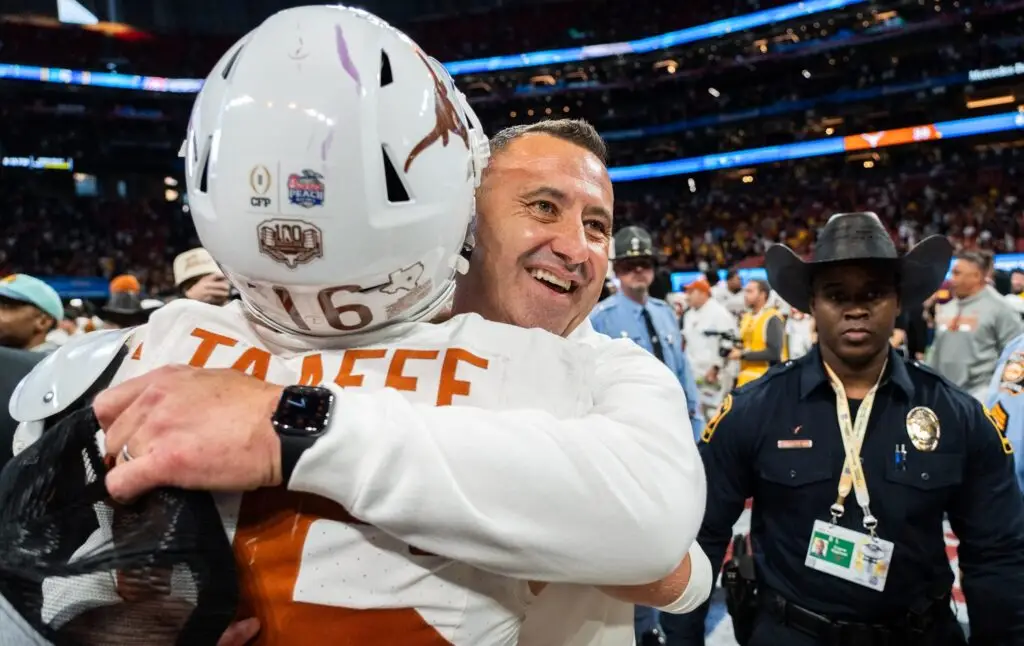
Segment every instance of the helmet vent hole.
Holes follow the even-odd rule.
[[[209,167],[212,144],[212,137],[208,138],[203,156],[203,164],[198,189],[199,193],[208,193],[208,183]]]
[[[237,61],[244,46],[240,46],[233,54],[225,66],[223,71],[221,75],[224,80],[228,80],[229,76],[235,65]]]
[[[394,78],[391,74],[391,59],[388,57],[387,52],[382,49],[381,52],[381,87],[385,87],[394,83]]]
[[[382,49],[381,54],[380,79],[380,86],[383,87],[390,85],[393,81],[393,75],[389,57]]]
[[[386,186],[387,198],[390,203],[402,203],[411,201],[409,193],[391,159],[386,147],[382,145],[382,153]]]

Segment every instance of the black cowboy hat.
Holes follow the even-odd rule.
[[[151,310],[143,307],[139,295],[132,292],[113,292],[104,306],[100,309],[100,318],[121,327],[130,327],[143,324],[147,321]]]
[[[638,226],[627,226],[616,233],[613,238],[613,245],[614,261],[635,258],[654,258],[654,247],[652,237],[648,231]]]
[[[811,281],[814,270],[830,264],[869,260],[892,264],[894,272],[899,278],[898,292],[903,306],[917,306],[938,290],[948,271],[953,250],[951,244],[943,235],[928,236],[904,255],[900,256],[891,237],[876,214],[867,212],[835,214],[831,216],[821,231],[814,246],[813,258],[806,262],[785,245],[777,244],[767,250],[764,263],[770,285],[783,300],[802,312],[808,312],[812,291]]]

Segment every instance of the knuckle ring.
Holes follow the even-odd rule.
[[[129,452],[127,444],[124,444],[121,449],[120,454],[121,457],[124,462],[130,462],[133,458]]]

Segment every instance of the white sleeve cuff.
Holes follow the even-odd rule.
[[[688,583],[682,595],[675,601],[657,609],[670,614],[685,614],[695,610],[708,599],[711,593],[714,581],[714,573],[710,561],[697,542],[693,542],[688,552],[691,565],[691,571]]]

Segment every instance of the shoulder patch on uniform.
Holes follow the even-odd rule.
[[[983,409],[986,417],[993,426],[999,435],[1003,451],[1007,455],[1011,455],[1014,453],[1012,445],[1006,435],[1006,430],[1008,423],[1009,415],[1001,403],[997,403],[994,407],[990,409],[983,405]]]
[[[1024,353],[1015,350],[1007,360],[1004,365],[1001,373],[999,390],[1012,396],[1016,396],[1024,392]]]
[[[732,407],[733,401],[733,397],[731,393],[725,397],[713,416],[707,423],[701,435],[701,440],[706,443],[709,443],[717,427],[723,418],[728,414]]]

